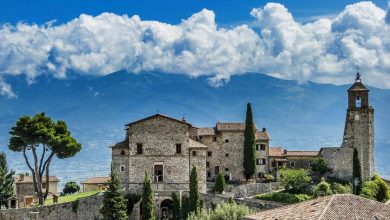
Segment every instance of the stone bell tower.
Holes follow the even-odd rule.
[[[358,71],[355,82],[348,90],[348,106],[346,118],[343,142],[342,147],[355,148],[357,149],[362,169],[362,176],[364,182],[371,179],[375,172],[374,149],[374,109],[369,104],[369,90],[362,84],[361,76]]]

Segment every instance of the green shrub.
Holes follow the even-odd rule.
[[[315,159],[312,167],[312,171],[315,173],[317,173],[321,175],[321,176],[325,174],[326,174],[326,173],[328,169],[328,165],[326,160],[322,157],[319,157]]]
[[[345,184],[345,185],[338,183],[332,183],[331,185],[331,189],[334,195],[335,194],[351,194],[352,192],[352,185],[350,184]]]
[[[273,193],[260,194],[255,196],[254,198],[257,199],[262,200],[273,201],[283,203],[290,203],[288,204],[296,203],[309,200],[313,198],[311,195],[303,194],[294,194],[286,192],[271,192]]]
[[[326,182],[325,178],[322,178],[320,183],[315,186],[313,192],[315,196],[320,196],[321,194],[324,195],[328,195],[332,194],[331,188],[330,184]]]
[[[141,199],[142,196],[141,195],[129,192],[125,195],[125,199],[127,204],[127,213],[129,217],[133,211],[134,207],[134,205],[138,203]]]
[[[378,175],[374,175],[373,180],[377,185],[378,187],[378,191],[376,196],[376,200],[380,202],[385,202],[389,200],[390,199],[389,188],[385,181],[380,177]]]
[[[274,176],[270,174],[265,174],[264,177],[264,182],[269,183],[269,182],[273,182],[274,180]]]
[[[191,213],[188,219],[191,220],[222,220],[226,219],[233,220],[240,220],[245,216],[251,213],[251,211],[247,206],[239,205],[235,203],[222,203],[218,205],[217,206],[214,211],[211,209],[202,209],[197,211],[199,212],[195,213],[195,212]]]
[[[366,181],[368,182],[364,182],[363,185],[362,190],[360,195],[366,198],[373,199],[375,200],[379,190],[379,188],[376,182],[374,181]]]
[[[304,169],[299,169],[295,170],[291,169],[283,169],[280,171],[281,175],[281,183],[284,187],[285,189],[286,190],[292,193],[300,193],[304,191],[307,187],[311,180],[311,178],[308,174],[308,171]]]
[[[219,173],[217,176],[216,182],[215,185],[215,191],[218,193],[223,193],[225,191],[226,187],[225,179],[223,173]]]

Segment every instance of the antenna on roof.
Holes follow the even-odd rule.
[[[157,114],[159,114],[159,110],[157,110]]]
[[[356,69],[356,73],[357,71],[356,76],[355,82],[359,82],[357,81],[361,82],[360,68],[357,64]]]

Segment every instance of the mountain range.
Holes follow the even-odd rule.
[[[65,120],[76,139],[84,145],[82,151],[73,158],[53,162],[52,173],[60,178],[62,184],[69,180],[79,181],[95,175],[107,175],[111,158],[109,145],[124,138],[124,124],[159,112],[179,119],[184,118],[195,127],[212,127],[217,122],[241,122],[245,120],[246,103],[251,102],[257,127],[266,127],[272,137],[271,145],[283,147],[287,149],[318,149],[324,146],[339,146],[342,140],[347,104],[347,90],[351,85],[341,85],[321,84],[311,82],[299,83],[295,81],[278,79],[258,73],[250,73],[233,76],[230,81],[219,87],[210,86],[206,77],[191,78],[183,75],[157,72],[144,72],[137,74],[120,71],[101,77],[81,76],[73,73],[65,80],[42,76],[29,83],[22,77],[11,77],[4,79],[12,86],[18,98],[10,99],[0,95],[0,149],[8,154],[9,165],[18,172],[27,172],[22,156],[7,149],[8,131],[23,114],[32,115],[42,111],[55,120]],[[370,104],[375,108],[375,131],[377,171],[383,176],[390,177],[390,167],[386,166],[386,155],[390,155],[390,115],[388,111],[390,107],[390,90],[370,87]],[[355,78],[351,76],[351,84]]]

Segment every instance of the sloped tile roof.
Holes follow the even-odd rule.
[[[189,148],[207,148],[209,147],[199,142],[192,139],[189,139]]]
[[[81,182],[81,184],[102,184],[107,183],[110,179],[110,177],[93,177],[91,178]]]
[[[284,156],[284,150],[280,147],[270,147],[269,150],[269,156],[274,157],[280,157]]]
[[[24,176],[22,179],[20,176],[16,176],[14,177],[15,183],[33,183],[33,177],[31,176]],[[59,182],[59,179],[55,176],[49,176],[49,182]],[[46,181],[46,177],[43,177],[42,180],[44,182]]]
[[[257,131],[256,134],[256,139],[261,140],[269,140],[271,139],[270,136],[267,131]]]
[[[319,151],[287,151],[287,154],[284,156],[312,156],[314,157],[319,155]]]
[[[360,219],[364,220],[375,219],[382,220],[389,219],[390,215],[390,206],[384,204],[376,201],[349,194],[339,194],[330,196],[322,197],[312,200],[295,204],[269,210],[256,213],[245,218],[247,220],[285,220],[289,219],[316,220],[345,220]]]
[[[191,124],[187,123],[184,118],[182,120],[176,119],[172,117],[162,114],[157,113],[157,114],[141,119],[127,124],[124,126],[131,126],[131,125],[139,123],[145,121],[149,120],[153,118],[160,117],[168,119],[176,122],[185,124],[189,126],[191,126]]]
[[[125,140],[124,140],[113,145],[110,147],[128,147],[129,145],[129,140],[127,139]]]
[[[217,122],[216,127],[217,130],[220,131],[244,131],[245,129],[245,123],[227,123]]]
[[[356,82],[347,90],[350,91],[369,91],[363,84],[362,82]]]
[[[197,134],[198,136],[211,135],[215,135],[215,128],[200,128],[198,129],[197,130]]]

